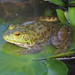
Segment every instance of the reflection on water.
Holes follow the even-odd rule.
[[[1,0],[0,3],[0,22],[4,22],[4,23],[8,22],[9,23],[14,23],[12,22],[17,23],[24,22],[26,20],[32,19],[32,18],[40,16],[52,16],[52,13],[54,17],[55,13],[55,10],[53,6],[51,6],[47,3],[42,0],[15,0],[17,1],[13,0]],[[47,7],[49,6],[52,8]]]
[[[18,21],[17,20],[21,21],[26,20],[31,17],[38,16],[39,15],[38,12],[38,6],[37,6],[39,3],[39,1],[36,2],[36,0],[15,0],[17,1],[13,0],[15,1],[9,0],[11,1],[7,0],[1,0],[0,3],[0,18],[6,21],[16,21],[14,20]],[[36,14],[35,15],[35,13],[36,13]]]
[[[6,3],[1,3],[0,6],[0,15],[1,13],[0,18],[6,19],[4,20],[9,21],[18,20],[16,19],[21,20],[28,18],[30,15],[31,17],[34,16],[34,11],[33,13],[34,9],[29,3],[13,3],[13,1],[10,3],[8,3],[4,4]],[[30,13],[30,14],[29,15],[29,13]]]

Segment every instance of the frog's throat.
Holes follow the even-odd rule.
[[[15,44],[21,47],[28,48],[29,48],[35,44],[28,44],[25,42],[26,43],[21,42],[17,42],[6,39],[7,42]]]

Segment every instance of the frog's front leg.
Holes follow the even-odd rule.
[[[52,44],[57,48],[58,48],[57,52],[55,53],[59,53],[64,52],[67,50],[71,43],[71,27],[67,25],[64,26],[59,30],[57,34],[52,36],[51,39]]]
[[[41,51],[41,46],[37,44],[33,46],[32,46],[29,48],[24,49],[22,48],[16,52],[19,54],[32,54],[37,53]]]

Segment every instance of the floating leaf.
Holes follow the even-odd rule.
[[[68,16],[71,24],[75,26],[75,7],[68,7]]]
[[[67,75],[68,69],[66,65],[62,62],[58,60],[52,59],[48,60],[45,60],[45,63],[48,69],[48,75]]]
[[[50,9],[46,9],[44,13],[45,16],[52,16],[52,11]]]
[[[57,14],[59,19],[61,23],[67,23],[67,20],[64,14],[64,11],[60,9],[56,9]]]
[[[34,61],[28,60],[30,61],[25,61],[25,58],[21,58],[21,59],[18,57],[7,55],[1,54],[0,57],[0,75],[47,75],[47,71],[48,73],[46,65],[41,61]]]

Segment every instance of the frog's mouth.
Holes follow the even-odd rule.
[[[30,44],[27,42],[20,42],[7,38],[7,36],[6,36],[2,38],[4,39],[4,40],[10,43],[16,44],[17,45],[21,47],[28,48],[34,45],[35,44]]]
[[[17,44],[18,45],[23,44],[21,42],[17,42],[13,40],[13,41],[4,37],[3,38],[4,40],[10,43]]]

